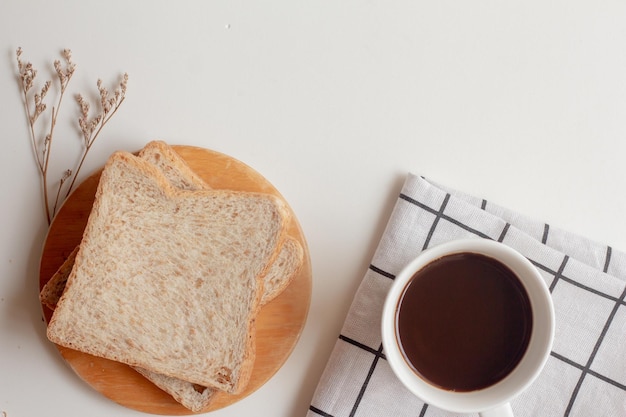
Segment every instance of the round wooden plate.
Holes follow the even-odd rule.
[[[304,250],[304,263],[299,273],[281,294],[263,307],[257,318],[256,349],[256,359],[251,379],[245,391],[239,395],[231,395],[220,392],[212,403],[203,413],[225,407],[247,396],[259,388],[277,372],[291,353],[303,329],[310,304],[311,290],[311,264],[307,245],[301,228],[293,212],[288,233],[300,242]],[[185,408],[127,365],[57,346],[62,356],[77,374],[93,388],[108,398],[126,407],[147,413],[165,415],[189,415],[194,413]],[[80,242],[92,206],[100,175],[98,171],[86,179],[66,200],[51,225],[44,246],[40,268],[40,290],[57,270],[71,252]],[[202,148],[187,146],[173,146],[193,170],[213,188],[271,193],[284,200],[276,188],[257,172],[243,163],[226,155]],[[45,318],[48,323],[52,314],[51,310],[42,305]]]

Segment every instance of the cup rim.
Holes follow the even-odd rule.
[[[507,403],[524,390],[534,381],[543,368],[550,354],[554,336],[555,319],[553,303],[548,287],[535,266],[526,258],[514,249],[502,243],[482,238],[469,238],[450,241],[425,250],[412,259],[396,276],[385,300],[381,323],[382,341],[386,358],[394,373],[408,390],[427,403],[444,410],[459,413],[474,413],[487,410]],[[462,252],[479,253],[493,258],[507,265],[519,278],[529,295],[534,323],[528,347],[520,362],[512,372],[499,382],[486,388],[468,392],[453,392],[435,386],[421,379],[408,365],[398,345],[395,322],[396,310],[401,295],[413,275],[425,265],[443,256]]]

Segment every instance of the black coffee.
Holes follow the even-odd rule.
[[[483,255],[471,253],[462,253],[445,256],[431,263],[413,276],[405,289],[397,309],[397,329],[400,347],[407,361],[418,375],[432,384],[447,390],[466,392],[481,389],[497,383],[512,371],[521,359],[528,345],[532,328],[532,314],[528,295],[516,275],[507,267],[498,261]]]

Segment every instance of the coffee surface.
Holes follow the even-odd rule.
[[[445,256],[432,262],[414,275],[407,285],[397,308],[397,330],[400,347],[407,361],[417,374],[432,384],[447,390],[466,392],[481,389],[497,383],[512,371],[521,359],[528,345],[532,326],[532,314],[528,295],[516,275],[507,267],[495,259],[476,253],[463,253]]]

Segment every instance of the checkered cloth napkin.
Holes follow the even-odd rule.
[[[381,344],[380,321],[384,299],[396,274],[422,250],[453,239],[473,237],[497,240],[519,251],[537,267],[550,289],[555,306],[556,328],[553,350],[543,371],[534,384],[511,403],[516,417],[589,416],[626,416],[626,255],[606,246],[527,218],[519,214],[481,199],[435,184],[423,178],[410,174],[407,178],[372,261],[356,294],[340,334],[313,398],[307,416],[358,417],[388,416],[395,417],[445,417],[454,415],[423,403],[404,388],[391,371]]]

